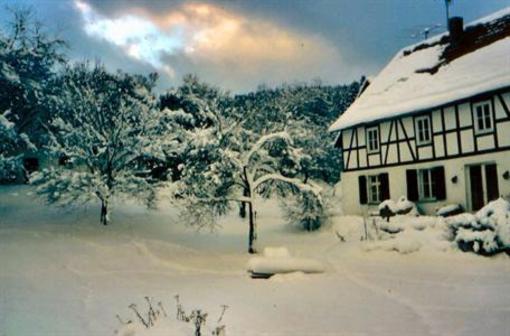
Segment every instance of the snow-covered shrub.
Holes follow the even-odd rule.
[[[415,216],[419,215],[416,205],[412,202],[408,200],[405,196],[401,196],[397,202],[390,199],[386,200],[379,204],[378,209],[381,216],[386,218],[397,215],[408,215]]]
[[[436,215],[439,216],[444,217],[448,217],[460,214],[464,212],[463,209],[462,205],[458,204],[451,204],[442,207],[436,210]]]
[[[291,225],[299,225],[303,230],[312,231],[319,229],[328,219],[327,206],[324,195],[321,195],[321,200],[311,193],[306,191],[290,197],[293,200],[283,199],[282,206],[287,222]]]
[[[456,243],[459,248],[464,251],[470,251],[484,255],[490,255],[506,251],[510,251],[510,203],[502,198],[500,198],[489,203],[475,214],[464,213],[444,219],[447,225],[447,231],[448,239]]]

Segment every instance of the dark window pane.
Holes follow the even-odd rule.
[[[471,200],[472,210],[474,211],[478,210],[483,207],[484,203],[484,199],[482,183],[482,174],[481,165],[471,166],[469,169],[470,184]]]
[[[497,168],[496,164],[490,164],[485,166],[486,178],[486,185],[488,201],[491,201],[496,199],[500,196],[499,193],[498,181]]]
[[[484,123],[483,118],[478,118],[478,130],[483,130],[484,128]]]
[[[418,199],[418,185],[417,170],[406,170],[406,174],[407,196],[410,201],[417,201]]]
[[[367,194],[366,177],[364,176],[359,176],[358,180],[359,186],[359,196],[360,204],[367,204]]]

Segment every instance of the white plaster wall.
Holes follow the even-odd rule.
[[[495,147],[494,139],[494,135],[492,134],[488,134],[490,135],[485,135],[477,138],[477,145],[478,151],[492,149]]]
[[[498,142],[499,146],[509,146],[510,144],[510,122],[506,121],[508,122],[502,122],[497,125]]]
[[[357,133],[358,146],[362,146],[366,145],[365,136],[366,138],[365,128],[363,127],[358,127],[357,129],[358,135]]]
[[[389,121],[385,121],[380,123],[380,130],[381,134],[380,135],[381,141],[386,141],[387,138],[388,140],[390,126],[390,122]]]
[[[474,146],[473,135],[473,131],[471,130],[465,130],[460,132],[461,133],[462,153],[469,153],[474,151],[475,150]]]
[[[434,132],[438,132],[442,131],[442,126],[441,111],[439,110],[434,110],[432,113],[432,118],[433,130]]]
[[[457,127],[456,122],[455,111],[454,107],[446,107],[448,108],[444,108],[445,124],[446,131],[447,130],[456,129]]]
[[[506,114],[499,98],[500,97],[494,96],[496,97],[493,97],[495,112],[496,120],[498,120],[506,117]],[[506,102],[506,103],[508,107],[508,102]],[[503,95],[502,98],[504,99]]]
[[[350,147],[350,142],[352,133],[352,129],[342,130],[342,140],[343,148],[345,149],[349,149]]]
[[[406,117],[402,119],[402,123],[409,138],[414,137],[414,127],[413,118],[411,117]]]
[[[470,103],[464,103],[459,105],[458,110],[459,108],[459,122],[461,127],[470,126],[471,126],[472,122],[472,115]]]
[[[433,158],[433,155],[432,146],[428,146],[424,147],[421,147],[417,148],[419,155],[419,159],[422,160],[429,159]]]
[[[366,153],[366,149],[360,149],[359,152],[359,161],[360,168],[363,168],[367,167],[367,160]]]
[[[442,135],[437,135],[439,136],[434,136],[434,141],[435,151],[436,157],[442,157],[445,155],[444,150],[444,140]]]
[[[446,135],[447,145],[447,154],[450,156],[459,154],[457,137],[457,133],[449,133]]]

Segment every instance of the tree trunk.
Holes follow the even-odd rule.
[[[252,254],[256,253],[254,246],[254,242],[256,239],[256,228],[255,224],[254,201],[252,193],[253,192],[251,188],[250,181],[248,177],[247,167],[245,166],[243,170],[246,187],[243,191],[243,196],[250,198],[250,202],[243,202],[245,207],[248,203],[249,226],[248,249],[248,253]]]
[[[256,253],[256,250],[254,248],[254,242],[256,238],[255,225],[255,221],[253,207],[253,203],[249,201],[248,205],[249,221],[249,247],[248,251],[251,255],[252,254]]]
[[[246,218],[246,202],[240,202],[239,209],[239,216],[242,218]],[[243,196],[248,197],[248,195],[249,193],[247,189],[243,189]]]
[[[108,225],[110,221],[109,215],[108,202],[107,200],[101,200],[101,213],[100,220],[101,224],[106,225]]]

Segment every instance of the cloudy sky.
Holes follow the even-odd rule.
[[[33,7],[41,21],[70,42],[69,54],[73,60],[99,59],[110,68],[142,73],[157,71],[161,76],[161,88],[178,84],[184,74],[193,73],[205,80],[233,91],[247,91],[255,88],[260,84],[273,85],[284,82],[289,83],[320,79],[326,83],[346,83],[365,75],[376,74],[396,51],[408,44],[418,42],[425,27],[434,27],[434,33],[441,31],[445,25],[444,0],[206,0],[200,1],[162,0],[0,0],[3,5],[28,5]],[[453,0],[452,13],[470,21],[510,5],[510,0]],[[0,10],[0,22],[5,22],[9,18],[6,10]]]

